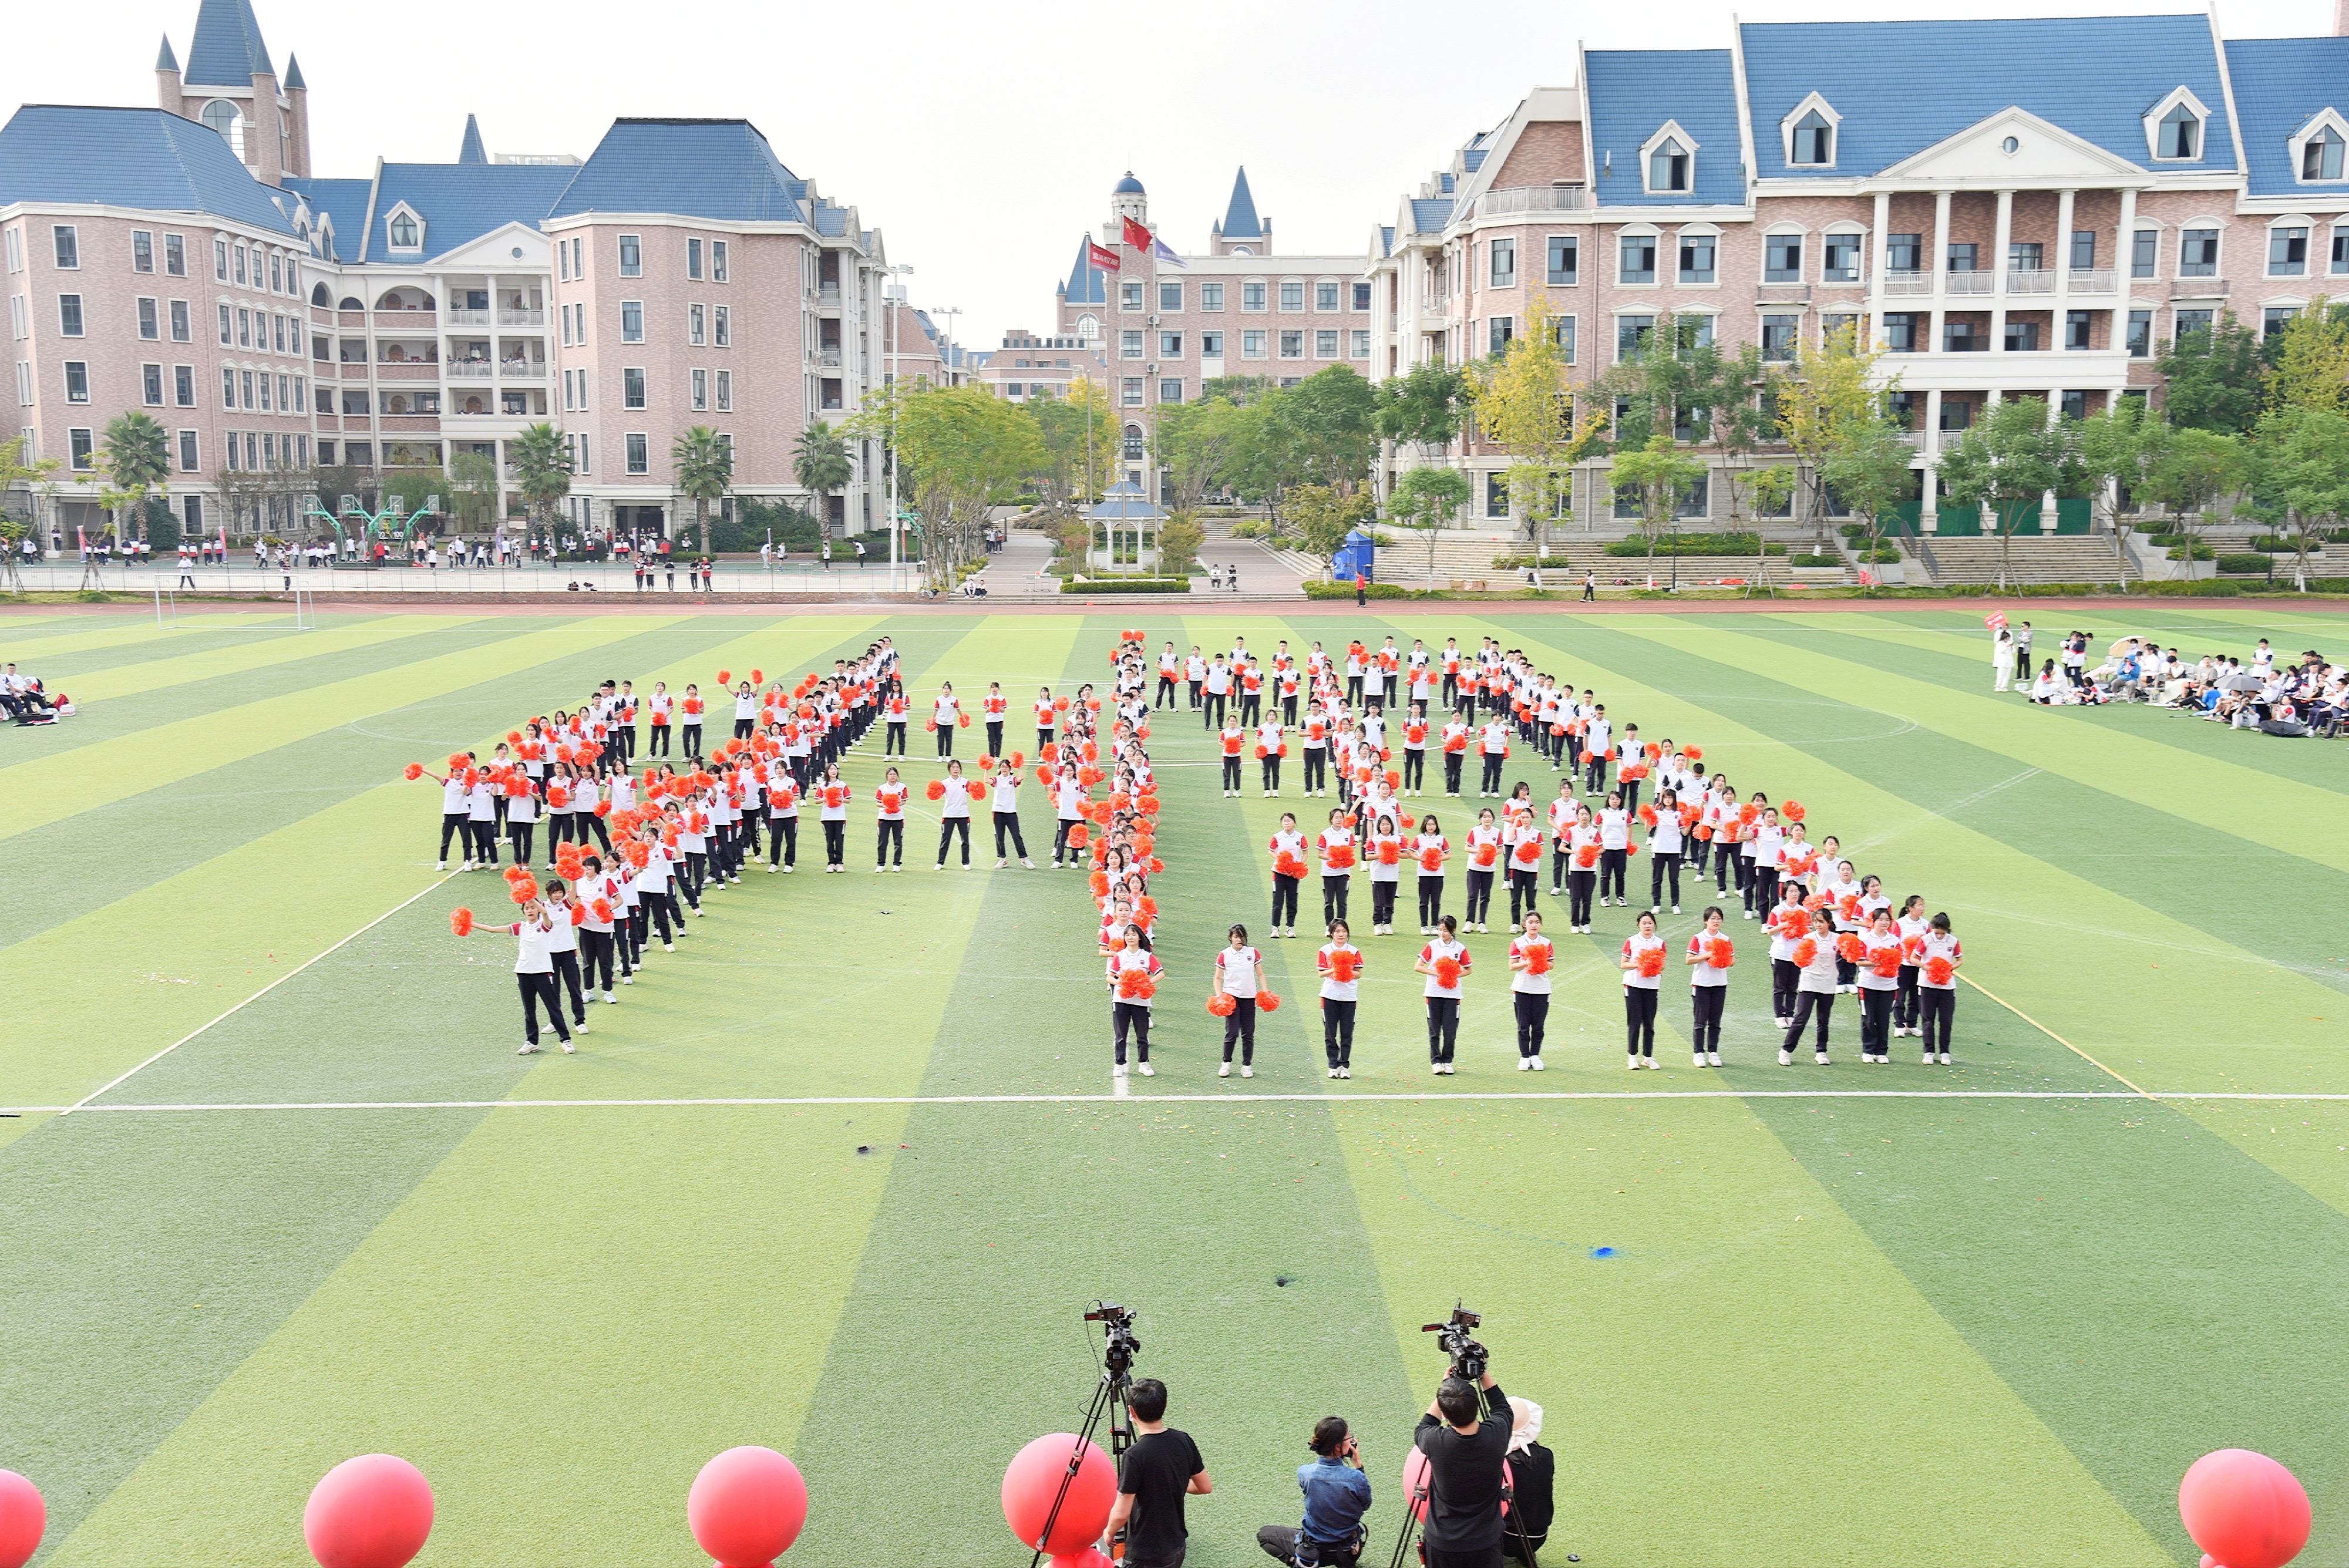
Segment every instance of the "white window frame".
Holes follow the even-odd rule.
[[[1870,234],[1866,227],[1851,220],[1837,220],[1819,233],[1821,242],[1817,261],[1820,281],[1824,284],[1834,282],[1847,286],[1864,283],[1868,279]],[[1836,280],[1827,279],[1827,246],[1830,242],[1847,239],[1855,243],[1857,259],[1854,278]]]
[[[1674,120],[1669,119],[1639,148],[1639,161],[1642,192],[1650,195],[1694,196],[1698,178],[1697,161],[1702,146]],[[1682,146],[1688,161],[1688,185],[1684,191],[1660,189],[1651,184],[1651,155],[1668,140],[1675,140]]]
[[[2190,285],[2201,278],[2222,279],[2227,276],[2227,262],[2228,225],[2222,218],[2205,213],[2178,223],[2168,232],[2174,235],[2172,254],[2175,282]],[[2188,234],[2205,230],[2216,231],[2218,251],[2209,273],[2189,275],[2184,272],[2183,244]]]
[[[1221,310],[1225,308],[1226,283],[1219,279],[1202,279],[1200,285],[1200,310]],[[1211,302],[1208,296],[1212,289],[1214,297]]]
[[[384,220],[384,236],[387,248],[391,254],[402,255],[419,255],[423,253],[426,236],[424,217],[403,200],[396,204]],[[404,219],[412,223],[415,231],[413,241],[406,244],[399,243],[394,237],[396,225]]]
[[[1840,151],[1840,115],[1822,95],[1815,90],[1794,108],[1780,122],[1782,161],[1788,172],[1833,170]],[[1792,139],[1798,123],[1815,110],[1829,124],[1828,159],[1819,163],[1796,163],[1792,155]]]
[[[2349,121],[2330,107],[2315,114],[2288,140],[2288,151],[2295,183],[2328,187],[2349,183]],[[2344,174],[2332,179],[2304,177],[2302,171],[2305,147],[2320,130],[2328,130],[2344,144]]]
[[[1678,226],[1671,237],[1670,253],[1672,258],[1672,282],[1679,287],[1720,287],[1722,253],[1723,235],[1719,226],[1707,223],[1696,223]],[[1711,279],[1689,280],[1681,276],[1680,248],[1682,241],[1692,238],[1711,239],[1713,248],[1713,262]],[[1660,244],[1659,266],[1656,271],[1660,280],[1663,269],[1661,265],[1663,245]]]
[[[2262,276],[2271,278],[2303,278],[2319,275],[2317,234],[2325,226],[2305,214],[2284,214],[2270,219],[2264,231],[2265,244],[2262,254]],[[2276,272],[2272,246],[2278,230],[2300,229],[2302,235],[2302,256],[2300,272]]]
[[[1810,233],[1803,224],[1788,222],[1781,222],[1768,226],[1759,237],[1756,278],[1766,286],[1784,286],[1806,281],[1809,248],[1806,243]],[[1795,277],[1774,279],[1769,277],[1770,265],[1769,259],[1771,240],[1791,238],[1797,242]]]
[[[1308,286],[1307,281],[1299,276],[1281,279],[1278,284],[1278,308],[1280,312],[1303,311],[1309,308],[1305,302],[1305,291]],[[1298,303],[1293,306],[1288,302],[1288,296],[1290,289],[1298,290]]]
[[[1616,232],[1614,248],[1617,263],[1617,286],[1640,287],[1652,286],[1661,275],[1661,261],[1665,250],[1663,233],[1654,225],[1643,223],[1620,225]],[[1645,239],[1652,241],[1656,258],[1651,264],[1647,279],[1626,282],[1623,277],[1622,262],[1623,258],[1622,243],[1626,239]],[[1716,277],[1718,274],[1719,256],[1716,252]]]
[[[2212,113],[2189,88],[2181,84],[2152,106],[2146,113],[2143,121],[2148,160],[2157,163],[2179,164],[2200,163],[2207,160],[2212,119]],[[2195,155],[2189,159],[2165,157],[2159,151],[2161,123],[2171,111],[2181,105],[2189,107],[2198,121]]]

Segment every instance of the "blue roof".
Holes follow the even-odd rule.
[[[248,87],[255,74],[275,75],[249,0],[202,0],[183,78],[187,85]]]
[[[1151,501],[1140,488],[1128,481],[1122,480],[1103,489],[1103,499],[1088,514],[1092,518],[1113,521],[1141,521],[1164,519],[1167,514]]]
[[[2275,196],[2306,193],[2313,202],[2338,204],[2345,187],[2340,184],[2303,186],[2299,182],[2287,140],[2327,107],[2349,117],[2349,37],[2233,40],[2226,45],[2245,148],[2250,194]]]
[[[1482,147],[1473,147],[1464,151],[1463,159],[1465,171],[1473,174],[1480,170],[1488,154],[1488,150]]]
[[[1586,57],[1588,122],[1599,180],[1595,198],[1601,206],[1743,205],[1745,196],[1732,57],[1728,50],[1590,51]],[[1682,193],[1646,193],[1640,166],[1641,149],[1668,120],[1677,123],[1695,144],[1693,190]],[[1954,77],[1963,74],[1959,67],[1928,69],[1920,60],[1908,60],[1894,67],[1887,90],[1898,95],[1920,76]]]
[[[1105,279],[1103,273],[1090,264],[1091,241],[1089,236],[1080,241],[1071,272],[1062,289],[1063,296],[1071,303],[1102,305],[1106,304]]]
[[[306,85],[300,67],[297,56],[289,55],[289,63],[283,85],[287,91],[306,90]]]
[[[474,114],[469,113],[457,161],[460,164],[487,165],[489,161]]]
[[[180,67],[167,34],[162,36],[155,69],[177,71]]]
[[[1413,198],[1410,202],[1415,233],[1439,233],[1449,221],[1454,203],[1448,198]]]
[[[386,164],[379,169],[374,202],[375,232],[367,237],[361,257],[371,262],[388,259],[385,228],[396,205],[404,202],[424,220],[424,257],[443,255],[509,223],[519,222],[535,230],[574,171],[567,166],[461,164]],[[356,237],[345,233],[347,244]]]
[[[255,179],[218,133],[194,122],[156,109],[25,105],[0,130],[0,208],[19,202],[94,203],[167,213],[208,213],[291,236],[293,225],[273,199],[279,193]]]
[[[1381,255],[1392,254],[1395,231],[1392,225],[1381,225],[1380,229]]]
[[[336,179],[289,177],[283,182],[286,189],[303,197],[316,215],[330,219],[335,243],[331,259],[342,262],[357,262],[360,255],[373,181],[367,179]]]
[[[1455,188],[1455,178],[1450,171],[1446,171],[1440,175],[1440,189],[1447,194],[1454,192]]]
[[[552,218],[595,212],[671,213],[726,222],[796,222],[802,219],[795,178],[777,159],[765,137],[746,119],[623,119],[616,121],[547,215]]]
[[[1225,238],[1262,236],[1264,230],[1252,198],[1244,166],[1238,171],[1220,231]]]
[[[848,209],[825,201],[815,206],[812,213],[813,224],[819,234],[826,235],[838,235],[846,234]]]
[[[2211,26],[2201,14],[1969,21],[1746,24],[1740,29],[1760,177],[1800,175],[1784,164],[1779,121],[1815,90],[1840,115],[1835,174],[1870,174],[1893,165],[2010,108],[2019,108],[2135,164],[2150,166],[2142,116],[2182,85],[2209,110],[2200,160],[2187,167],[2231,170],[2235,157]]]
[[[1143,186],[1129,170],[1114,188],[1113,194],[1144,194]]]

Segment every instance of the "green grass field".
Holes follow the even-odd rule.
[[[2342,747],[2270,741],[2146,709],[2042,711],[1992,694],[1977,612],[1643,616],[1152,617],[1112,605],[1102,616],[329,616],[300,634],[280,615],[20,615],[0,620],[0,652],[81,701],[64,725],[0,732],[0,1109],[1,1333],[0,1459],[47,1491],[49,1564],[300,1564],[306,1491],[335,1461],[381,1449],[420,1465],[440,1503],[423,1564],[602,1568],[698,1563],[682,1500],[709,1455],[750,1441],[794,1455],[814,1500],[793,1563],[1016,1563],[996,1490],[1014,1449],[1079,1417],[1096,1376],[1077,1314],[1100,1295],[1140,1308],[1143,1370],[1165,1378],[1218,1483],[1190,1509],[1194,1564],[1260,1563],[1254,1529],[1296,1516],[1291,1472],[1316,1416],[1351,1417],[1380,1489],[1373,1539],[1392,1542],[1402,1448],[1442,1366],[1422,1324],[1462,1299],[1484,1312],[1499,1377],[1545,1406],[1561,1480],[1551,1550],[1595,1564],[2150,1564],[2197,1561],[2175,1518],[2176,1480],[2206,1449],[2247,1445],[2291,1464],[2316,1501],[2309,1563],[2349,1563],[2349,1065]],[[1162,720],[1160,1075],[1113,1099],[1091,902],[1071,874],[932,871],[920,821],[904,877],[871,877],[864,813],[852,819],[850,877],[750,877],[594,1022],[580,1055],[521,1058],[509,941],[453,940],[447,912],[502,904],[494,878],[434,874],[439,793],[398,770],[492,738],[611,676],[709,682],[719,667],[798,672],[891,633],[916,695],[950,677],[966,694],[1091,679],[1123,625],[1188,643],[1495,635],[1773,798],[1796,794],[1888,887],[1951,911],[1968,952],[1954,1068],[1863,1072],[1847,1007],[1835,1067],[1776,1067],[1755,928],[1743,926],[1721,1073],[1686,1067],[1684,990],[1666,987],[1661,1071],[1625,1081],[1613,951],[1624,910],[1566,950],[1545,1077],[1516,1074],[1496,935],[1479,939],[1456,1078],[1429,1079],[1407,936],[1374,940],[1352,1081],[1322,1076],[1306,941],[1267,946],[1288,1007],[1266,1021],[1257,1078],[1217,1080],[1205,967],[1228,922],[1265,919],[1274,801],[1221,799],[1206,742],[1185,712]],[[2140,615],[2044,614],[2106,636],[2158,628],[2187,649],[2342,645],[2349,617],[2153,603]],[[876,734],[849,773],[877,779]]]

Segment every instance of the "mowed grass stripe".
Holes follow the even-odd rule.
[[[156,626],[150,613],[135,610],[109,611],[29,628],[26,656],[16,659],[29,673],[42,673],[29,668],[28,660],[45,661],[63,656],[154,643],[203,647],[229,633],[293,631],[291,610],[209,616],[168,626]],[[10,618],[0,625],[13,629],[16,623]],[[11,657],[0,650],[0,660]]]
[[[180,780],[369,716],[532,668],[554,657],[639,635],[647,627],[632,617],[543,625],[479,649],[439,655],[398,668],[338,680],[287,697],[233,706],[0,770],[0,786],[18,805],[0,826],[2,839],[143,790]]]
[[[71,691],[78,705],[109,701],[140,693],[238,677],[289,663],[307,663],[353,650],[380,649],[391,651],[415,639],[437,637],[481,618],[469,616],[377,617],[261,641],[247,638],[238,643],[196,654],[171,653],[129,662],[76,678]]]

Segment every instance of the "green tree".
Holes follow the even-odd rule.
[[[1722,474],[1729,495],[1729,517],[1733,524],[1742,522],[1748,512],[1766,501],[1773,508],[1783,504],[1785,493],[1776,488],[1790,483],[1792,475],[1782,463],[1757,468],[1756,460],[1763,448],[1784,443],[1776,414],[1785,378],[1776,364],[1764,360],[1759,344],[1747,343],[1733,356],[1714,354],[1710,383],[1692,389],[1697,403],[1710,411],[1710,442],[1720,455]]]
[[[1911,465],[1914,453],[1889,422],[1878,420],[1857,423],[1827,449],[1820,472],[1823,483],[1859,517],[1867,530],[1866,559],[1872,569],[1882,540],[1884,516],[1908,499],[1917,480]]]
[[[909,389],[901,384],[867,397],[864,407],[843,427],[848,435],[885,440],[893,427],[900,491],[911,495],[921,517],[924,568],[936,588],[952,587],[965,566],[984,556],[983,526],[990,506],[1014,494],[1047,462],[1042,439],[1033,418],[985,386],[941,388],[920,384]]]
[[[2011,539],[2015,527],[2026,512],[2034,516],[2046,493],[2056,488],[2064,472],[2067,435],[2050,425],[2045,400],[2025,398],[2006,400],[1993,406],[1942,453],[1940,471],[1950,501],[1958,506],[1992,506],[2001,548],[2000,587],[2012,582]]]
[[[1780,431],[1815,483],[1802,490],[1802,519],[1815,526],[1815,553],[1825,553],[1829,545],[1822,487],[1826,465],[1842,449],[1858,443],[1875,444],[1872,427],[1890,428],[1888,397],[1899,389],[1898,377],[1879,381],[1875,369],[1883,351],[1860,342],[1856,325],[1827,335],[1816,350],[1798,343],[1790,369],[1777,389],[1776,412]]]
[[[1162,405],[1158,412],[1153,441],[1157,461],[1167,468],[1173,492],[1172,511],[1178,516],[1195,516],[1208,492],[1223,484],[1247,437],[1253,415],[1224,397],[1192,403]]]
[[[1547,296],[1537,294],[1530,303],[1526,332],[1512,338],[1500,356],[1473,368],[1471,388],[1476,428],[1484,440],[1506,452],[1512,460],[1504,473],[1514,513],[1523,519],[1535,560],[1544,556],[1544,534],[1549,518],[1571,514],[1571,467],[1597,450],[1608,426],[1608,416],[1591,409],[1578,414],[1568,383],[1568,366]]]
[[[2240,435],[2251,431],[2261,409],[2269,351],[2260,333],[2242,325],[2230,311],[2222,313],[2214,327],[2198,329],[2161,344],[2153,367],[2163,381],[2163,410],[2173,426]]]
[[[1396,525],[1423,534],[1428,545],[1428,584],[1432,589],[1435,584],[1435,559],[1439,533],[1470,500],[1473,487],[1466,474],[1452,467],[1428,465],[1409,469],[1398,480],[1388,498],[1388,520]]]
[[[494,523],[501,481],[494,460],[487,454],[464,451],[450,458],[446,477],[452,514],[460,531],[471,533],[488,529]]]
[[[2349,417],[2333,410],[2288,404],[2261,418],[2251,451],[2256,478],[2253,484],[2273,525],[2293,546],[2295,586],[2304,593],[2309,568],[2308,554],[2321,537],[2319,530],[2349,519]]]
[[[2173,550],[2173,556],[2188,563],[2180,576],[2191,576],[2192,553],[2200,529],[2226,501],[2241,492],[2251,474],[2246,444],[2236,433],[2199,427],[2175,429],[2161,456],[2147,474],[2146,494],[2173,516],[2175,531],[2186,536],[2184,544]]]
[[[2083,491],[2105,510],[2108,523],[2117,535],[2127,531],[2122,504],[2125,495],[2133,504],[2168,447],[2172,431],[2167,421],[2149,409],[2147,398],[2124,396],[2114,400],[2110,407],[2076,423],[2068,454],[2070,469],[2064,488]]]
[[[154,524],[150,503],[168,495],[171,462],[170,434],[150,415],[135,410],[115,417],[107,426],[93,461],[101,477],[99,502],[114,513],[120,538],[127,542]]]
[[[706,555],[710,550],[709,513],[712,504],[722,501],[730,487],[733,463],[732,443],[710,427],[699,424],[684,431],[674,440],[671,453],[678,490],[693,503],[699,552]]]
[[[813,509],[819,520],[823,540],[831,538],[829,497],[846,488],[854,474],[845,440],[841,431],[823,421],[812,421],[797,438],[794,448],[793,472],[797,483],[815,498]],[[889,436],[885,430],[879,433],[885,442]]]
[[[507,455],[518,494],[533,524],[551,527],[557,505],[570,493],[574,471],[574,452],[564,434],[550,422],[540,421],[528,426],[507,444]]]
[[[1046,505],[1062,511],[1096,500],[1105,487],[1118,452],[1114,412],[1099,384],[1081,375],[1071,382],[1066,396],[1031,396],[1025,407],[1037,426],[1046,458],[1037,478]]]
[[[1365,491],[1345,495],[1330,485],[1309,484],[1297,486],[1288,501],[1290,511],[1301,532],[1303,549],[1326,563],[1344,543],[1347,534],[1356,527],[1367,527],[1375,516],[1375,502]]]
[[[1630,493],[1637,499],[1640,534],[1647,543],[1649,566],[1652,573],[1656,550],[1673,525],[1680,505],[1696,483],[1704,478],[1708,468],[1702,461],[1682,449],[1667,431],[1656,431],[1640,448],[1618,448],[1613,456],[1609,481],[1617,495]]]
[[[2349,412],[2349,303],[2336,305],[2320,295],[2289,321],[2276,337],[2271,348],[2272,367],[2267,388],[2269,410],[2302,408],[2334,413]]]
[[[1349,492],[1366,479],[1376,436],[1373,419],[1377,396],[1367,380],[1346,365],[1334,365],[1299,381],[1266,405],[1285,431],[1304,481]]]
[[[1459,368],[1427,359],[1400,377],[1392,377],[1377,385],[1373,412],[1373,427],[1379,438],[1398,447],[1413,447],[1423,464],[1432,462],[1433,452],[1458,437],[1473,408],[1466,375]]]

